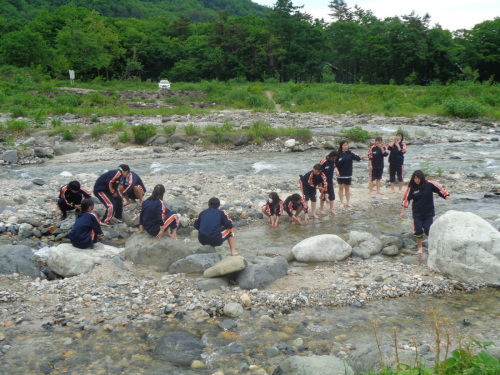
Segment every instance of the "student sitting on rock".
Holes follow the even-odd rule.
[[[94,244],[98,242],[103,235],[99,219],[92,211],[94,207],[94,202],[90,199],[85,199],[81,205],[81,210],[69,235],[71,243],[74,247],[85,249],[92,248]]]
[[[160,240],[164,236],[170,237],[177,241],[177,231],[179,219],[178,215],[167,208],[163,200],[165,188],[162,184],[157,184],[153,190],[152,195],[143,202],[140,214],[140,228]]]

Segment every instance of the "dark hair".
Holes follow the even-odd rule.
[[[119,165],[118,169],[124,172],[126,171],[130,171],[130,167],[129,166],[125,164],[120,164],[122,165]]]
[[[88,211],[88,208],[93,207],[94,207],[94,201],[91,199],[85,199],[81,204],[81,209],[78,215],[79,218],[83,213],[84,213]]]
[[[382,142],[383,140],[383,138],[379,136],[378,135],[375,139],[375,141],[379,141]]]
[[[348,145],[348,141],[346,140],[342,140],[342,142],[341,140],[339,144],[339,148],[338,152],[339,156],[343,154],[342,147],[343,149],[343,145],[347,143]]]
[[[164,195],[165,191],[165,187],[161,184],[157,184],[154,188],[150,197],[147,198],[147,200],[163,200]]]
[[[337,157],[338,157],[338,151],[336,150],[334,150],[330,152],[327,156],[327,158],[334,159]]]
[[[280,200],[279,196],[276,192],[272,192],[269,194],[269,198],[270,196],[272,200],[272,204],[278,204]]]
[[[315,170],[323,171],[323,168],[321,164],[319,163],[318,163],[314,165],[313,168]]]
[[[412,175],[408,185],[409,187],[418,186],[423,186],[426,180],[425,181],[425,176],[424,172],[420,170],[415,170]],[[414,178],[417,177],[420,179],[421,183],[418,185],[414,182]]]
[[[80,181],[73,180],[75,181],[70,181],[68,184],[68,188],[71,190],[79,190],[81,186],[79,182]]]
[[[404,134],[402,133],[398,133],[395,135],[400,135],[401,137],[401,141],[405,140],[404,139]]]
[[[218,198],[214,197],[210,198],[210,199],[208,203],[208,206],[213,206],[217,208],[221,207],[220,206],[220,200]]]
[[[302,199],[301,195],[297,193],[293,194],[289,197],[293,202],[295,202]]]

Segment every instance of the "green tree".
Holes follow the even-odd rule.
[[[41,34],[29,30],[25,28],[21,30],[12,32],[4,36],[0,43],[0,61],[4,64],[13,65],[19,67],[32,67],[38,65],[45,69],[51,60],[52,55],[52,51],[44,40]]]

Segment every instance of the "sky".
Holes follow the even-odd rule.
[[[377,18],[382,19],[387,17],[398,16],[409,14],[413,11],[419,16],[424,16],[427,12],[431,17],[430,25],[432,26],[438,23],[445,29],[452,31],[459,29],[471,29],[473,26],[486,20],[492,20],[496,17],[500,17],[500,0],[420,0],[416,1],[402,0],[344,0],[349,7],[353,8],[356,4],[364,10],[371,10]],[[301,11],[309,14],[316,18],[323,18],[328,22],[332,21],[328,14],[330,11],[328,7],[330,0],[292,0],[293,6],[299,6],[304,5]],[[272,7],[276,2],[276,0],[251,0],[256,3]]]

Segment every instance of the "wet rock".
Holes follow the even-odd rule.
[[[352,247],[339,237],[335,235],[325,234],[308,238],[300,242],[293,247],[292,251],[296,260],[303,262],[327,262],[343,260],[352,254]]]
[[[204,291],[215,290],[219,290],[224,287],[227,287],[229,284],[228,280],[224,278],[216,277],[214,278],[205,278],[197,279],[197,286],[199,290]]]
[[[255,264],[251,264],[249,265],[237,275],[236,281],[239,286],[244,289],[255,289],[261,288],[282,277],[287,276],[288,263],[284,257],[279,256],[274,258],[266,258],[265,263]]]
[[[397,246],[398,250],[399,249],[403,247],[403,241],[399,238],[395,236],[385,236],[385,235],[380,237],[380,241],[382,245],[383,248],[390,246]]]
[[[176,150],[182,149],[186,148],[185,147],[183,143],[176,142],[171,145],[172,148]]]
[[[284,147],[288,149],[293,149],[296,145],[297,143],[295,139],[288,139],[288,140],[284,142]]]
[[[397,246],[393,245],[385,247],[384,247],[381,252],[384,255],[391,256],[395,256],[399,254],[399,249]]]
[[[366,232],[351,231],[349,234],[349,238],[348,242],[352,247],[352,255],[360,257],[364,259],[368,259],[372,255],[379,253],[382,249],[382,244],[380,240],[371,234]]]
[[[168,271],[171,273],[202,273],[207,269],[213,266],[222,259],[221,255],[217,253],[211,253],[209,254],[193,254],[186,257],[175,262],[169,266]]]
[[[53,156],[52,155],[52,152],[45,148],[41,147],[35,147],[34,149],[34,153],[36,157],[40,157],[40,158]]]
[[[237,256],[230,256],[223,259],[212,267],[204,271],[203,277],[207,278],[211,278],[220,276],[243,270],[248,264],[244,257],[239,255]]]
[[[4,245],[0,247],[0,274],[5,274],[20,273],[20,274],[32,277],[40,277],[41,273],[37,265],[36,259],[31,248],[21,245]]]
[[[231,302],[226,304],[225,304],[223,309],[224,313],[224,315],[229,317],[231,318],[235,318],[240,316],[243,315],[244,310],[240,303],[237,303]]]
[[[454,279],[468,282],[483,283],[491,283],[499,281],[500,269],[500,233],[487,222],[478,216],[469,212],[448,211],[435,221],[431,228],[429,239],[429,254],[427,265],[434,270]]]
[[[19,159],[19,158],[17,150],[8,150],[2,153],[2,160],[7,163],[12,164],[14,164],[18,163]]]
[[[186,330],[178,329],[174,329],[165,336],[159,339],[154,352],[162,360],[179,367],[190,367],[193,361],[197,360],[201,360],[201,356],[203,352],[204,346],[200,338],[197,336]]]
[[[139,234],[135,234],[128,238],[125,244],[125,250],[122,255],[127,259],[137,264],[148,265],[157,267],[160,270],[166,271],[171,264],[180,259],[192,254],[193,250],[185,243],[168,238],[164,238],[159,241],[154,237],[146,233]]]
[[[32,183],[39,186],[42,186],[47,184],[47,181],[45,179],[41,178],[34,178],[33,180],[32,178]]]
[[[343,360],[334,356],[312,356],[308,357],[302,356],[293,356],[288,358],[284,361],[273,371],[272,375],[354,375],[354,372],[350,366]]]
[[[420,261],[416,258],[418,257],[412,256],[406,256],[401,259],[401,263],[408,265],[419,265],[420,263]]]

